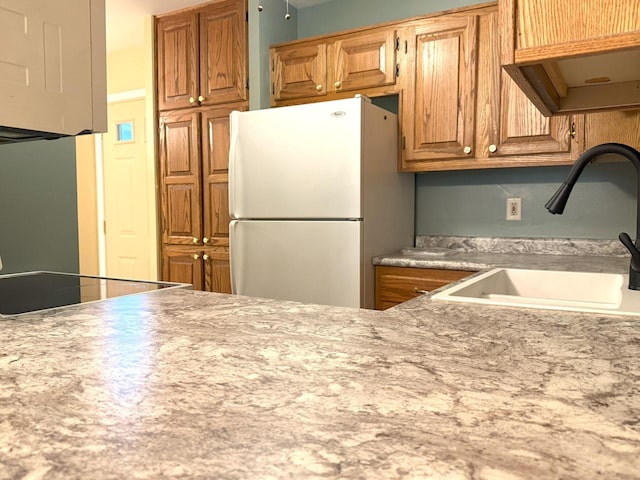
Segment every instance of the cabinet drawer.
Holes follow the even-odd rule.
[[[406,267],[397,267],[377,266],[375,270],[376,283],[375,287],[376,295],[376,309],[382,310],[416,297],[424,291],[431,291],[475,273],[471,271],[414,268]]]

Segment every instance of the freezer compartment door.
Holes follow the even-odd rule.
[[[362,276],[363,262],[360,221],[239,221],[230,222],[230,253],[232,290],[234,294],[348,307],[360,307],[363,302]]]
[[[361,143],[362,99],[352,99],[244,112],[232,112],[230,119],[231,134],[229,176],[231,217],[236,219],[361,218]]]

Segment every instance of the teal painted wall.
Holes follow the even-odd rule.
[[[46,140],[5,145],[0,145],[0,253],[4,267],[1,274],[35,270],[47,270],[77,273],[79,268],[78,259],[78,237],[75,146],[74,137],[48,141]]]
[[[635,175],[630,164],[623,163],[609,164],[594,163],[586,169],[570,200],[564,215],[554,216],[546,212],[543,205],[568,172],[568,167],[549,167],[426,173],[416,176],[416,235],[445,235],[594,238],[613,239],[623,230],[635,235],[635,198],[636,194]],[[413,0],[335,0],[299,10],[297,20],[298,38],[302,38],[479,3],[475,1]],[[506,222],[506,198],[520,196],[523,202],[523,220],[519,222]]]
[[[334,0],[329,2],[298,10],[298,37],[302,38],[364,26],[447,10],[479,3],[473,0]]]
[[[293,40],[297,38],[297,29],[298,16],[296,8],[290,7],[292,16],[290,20],[284,20],[285,4],[278,1],[262,0],[263,12],[258,12],[258,0],[249,0],[248,6],[249,10],[249,75],[250,109],[254,110],[270,107],[270,78],[269,49],[270,45]]]

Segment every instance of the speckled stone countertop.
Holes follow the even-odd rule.
[[[554,479],[640,479],[640,318],[434,302],[426,295],[384,312],[311,305],[176,289],[130,296],[0,321],[0,478],[56,479],[171,478],[254,479],[456,479],[475,480]]]
[[[630,256],[621,243],[616,240],[595,240],[497,238],[428,236],[416,238],[416,247],[408,248],[396,253],[374,257],[372,261],[374,265],[478,271],[488,268],[499,267],[554,269],[570,269],[584,271],[599,271],[628,270]]]

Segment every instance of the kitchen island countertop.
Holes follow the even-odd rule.
[[[377,479],[614,479],[640,479],[640,319],[628,317],[433,302],[426,295],[384,312],[321,306],[182,290],[149,293],[3,320],[0,336],[0,478],[56,478]]]

